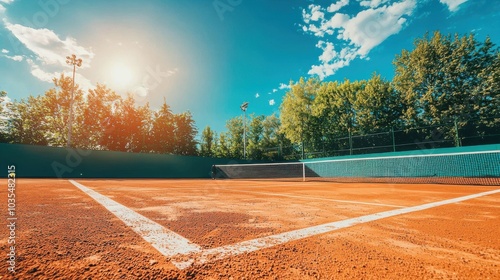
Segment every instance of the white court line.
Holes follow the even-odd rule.
[[[264,249],[283,244],[293,241],[326,233],[360,224],[400,215],[424,210],[436,207],[460,202],[493,194],[500,193],[500,189],[425,204],[417,206],[408,207],[386,211],[329,223],[269,236],[241,242],[216,248],[204,249],[181,236],[171,231],[124,206],[70,179],[70,182],[97,201],[114,214],[148,242],[161,253],[166,256],[172,258],[172,262],[177,268],[182,269],[188,268],[194,264],[198,265],[218,260],[229,257]]]
[[[451,199],[421,205],[392,210],[334,222],[324,224],[307,228],[283,233],[256,239],[245,241],[235,244],[204,250],[198,253],[193,260],[193,264],[201,264],[233,256],[268,248],[300,239],[331,232],[336,230],[350,227],[355,225],[395,216],[428,209],[449,204],[456,203],[476,198],[493,194],[500,193],[500,189],[495,190]]]
[[[202,248],[176,233],[169,230],[157,223],[105,196],[100,194],[73,180],[68,180],[74,185],[102,205],[121,220],[135,232],[140,235],[143,239],[149,243],[161,253],[168,257],[173,257],[177,255],[184,255],[201,251]]]
[[[260,194],[274,196],[279,196],[286,197],[303,199],[310,200],[316,200],[336,202],[354,204],[359,204],[376,206],[380,206],[396,208],[401,208],[406,206],[387,204],[378,203],[370,202],[352,201],[348,200],[340,200],[324,198],[307,196],[302,196],[286,194],[280,193],[280,194],[264,192],[253,191],[237,190],[230,187],[222,187],[208,187],[211,189],[233,192],[238,192],[254,194]],[[200,190],[200,188],[185,188],[181,190]]]
[[[246,191],[242,190],[224,189],[230,191],[237,192],[241,192],[255,194],[261,194],[273,196],[278,196],[303,199],[316,200],[328,201],[345,203],[354,204],[361,204],[366,205],[381,206],[397,208],[401,208],[406,206],[404,206],[378,203],[366,202],[355,201],[345,200],[341,200],[322,198],[306,196],[301,196],[295,195],[271,193],[264,192]]]

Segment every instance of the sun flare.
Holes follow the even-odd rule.
[[[133,80],[134,76],[133,72],[131,68],[125,65],[116,65],[112,67],[111,72],[111,85],[112,87],[118,89],[116,90],[121,90],[126,89],[132,85]]]

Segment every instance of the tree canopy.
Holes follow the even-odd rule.
[[[131,94],[124,98],[104,85],[98,84],[94,89],[90,89],[86,95],[75,84],[73,111],[74,115],[73,128],[73,147],[98,150],[109,150],[118,151],[168,153],[186,155],[196,155],[196,136],[197,130],[192,115],[188,112],[177,114],[172,113],[169,106],[165,100],[160,109],[154,111],[149,108],[149,104],[142,106],[137,106]],[[71,78],[62,75],[53,80],[55,87],[36,97],[31,96],[18,102],[13,102],[9,107],[7,128],[10,142],[36,145],[65,146],[67,142],[69,113],[69,106],[72,83]]]

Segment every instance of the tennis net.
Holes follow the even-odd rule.
[[[408,155],[356,158],[350,158],[281,163],[247,164],[215,165],[215,177],[233,179],[273,179],[315,181],[358,182],[422,183],[470,184],[479,185],[500,185],[500,149],[491,151],[480,151],[452,153]]]

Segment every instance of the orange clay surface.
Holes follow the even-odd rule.
[[[0,251],[3,257],[0,266],[0,279],[500,279],[500,193],[494,194],[420,211],[398,215],[292,241],[251,252],[193,265],[180,269],[175,266],[170,258],[163,255],[112,213],[67,180],[21,179],[16,180],[16,261],[14,273],[8,271],[7,255],[9,251],[7,220],[7,180],[1,183],[0,195],[1,207]],[[346,219],[499,189],[499,186],[474,186],[346,183],[207,180],[98,180],[78,179],[76,181],[150,219],[205,249],[209,249]]]

